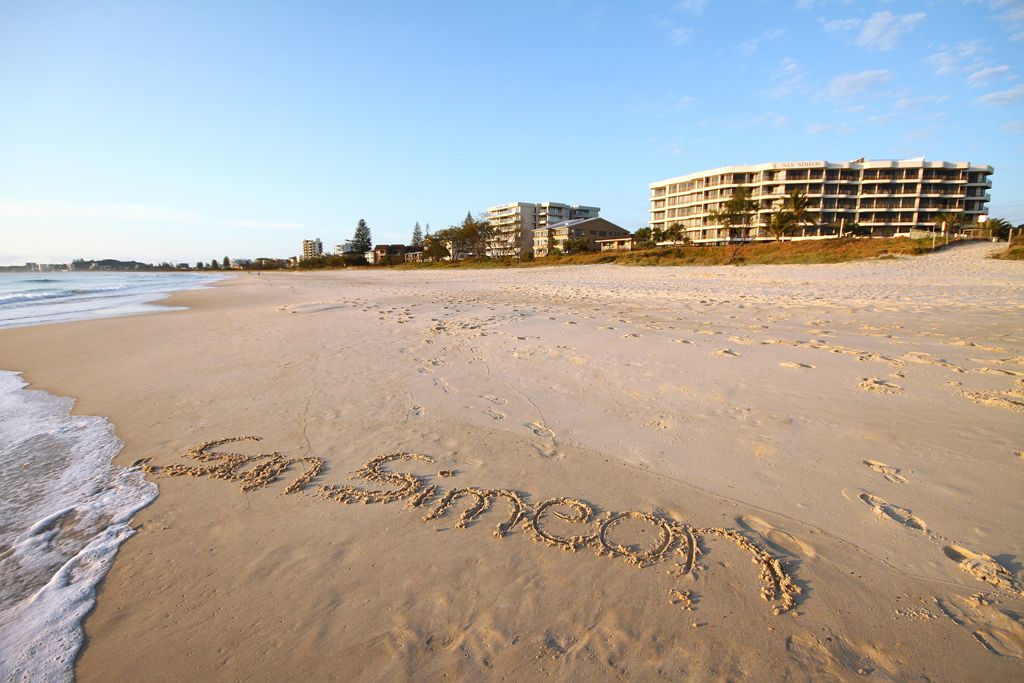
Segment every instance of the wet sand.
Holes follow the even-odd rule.
[[[33,387],[77,398],[75,413],[108,416],[126,445],[116,462],[144,467],[160,488],[159,499],[135,518],[140,531],[124,545],[101,590],[76,671],[81,680],[358,679],[739,679],[1020,680],[1024,668],[1024,267],[983,258],[992,245],[974,244],[923,257],[823,266],[668,268],[594,266],[492,271],[370,271],[248,275],[166,300],[189,311],[0,331],[1,367],[21,371]]]

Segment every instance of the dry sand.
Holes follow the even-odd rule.
[[[191,310],[0,332],[0,367],[22,371],[33,387],[78,398],[75,413],[109,416],[126,445],[117,462],[148,461],[160,498],[135,519],[140,532],[122,548],[86,624],[87,642],[76,669],[81,680],[452,679],[739,679],[1020,680],[1024,674],[1024,417],[1024,266],[982,258],[992,247],[982,243],[924,257],[827,266],[656,268],[597,266],[485,271],[362,271],[244,276],[167,301]],[[243,436],[262,437],[208,446],[208,442]]]

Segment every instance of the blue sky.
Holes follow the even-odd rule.
[[[105,257],[185,261],[296,254],[303,237],[320,236],[328,246],[350,237],[358,218],[366,218],[378,242],[406,241],[416,221],[439,229],[500,202],[553,200],[602,206],[602,215],[632,230],[647,223],[648,183],[718,165],[784,160],[925,157],[994,164],[992,215],[1024,223],[1024,0],[897,2],[823,0],[614,2],[421,2],[331,3],[299,2],[0,2],[0,264]]]

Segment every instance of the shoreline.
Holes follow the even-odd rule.
[[[1006,627],[1015,584],[980,580],[959,564],[1024,553],[1020,514],[1008,506],[1022,477],[1011,429],[1018,417],[997,402],[1014,384],[1015,364],[993,362],[1024,351],[1006,335],[1005,315],[1024,313],[1024,277],[1000,265],[990,270],[954,250],[941,277],[928,261],[844,264],[842,282],[817,267],[630,271],[567,268],[496,272],[314,272],[231,279],[160,300],[189,310],[0,331],[6,361],[36,389],[76,398],[74,413],[107,416],[125,443],[116,464],[152,457],[161,496],[134,517],[138,533],[122,547],[85,624],[87,641],[75,669],[83,680],[171,671],[206,677],[324,675],[341,664],[352,677],[425,677],[518,674],[524,677],[696,675],[698,671],[854,675],[859,667],[891,675],[951,679],[970,671],[1008,680],[1021,671],[1013,653],[991,654],[974,634]],[[746,550],[704,534],[695,572],[666,577],[684,544],[674,546],[658,565],[641,568],[586,544],[572,554],[531,544],[533,531],[568,539],[582,528],[548,515],[495,540],[495,525],[506,518],[505,503],[458,527],[467,500],[423,523],[436,504],[410,513],[404,500],[344,506],[317,486],[379,486],[346,478],[377,455],[420,452],[434,462],[393,462],[382,467],[439,487],[518,491],[534,516],[543,501],[562,497],[586,502],[597,516],[636,510],[698,529],[732,530],[775,558],[802,590],[791,613],[774,616]],[[324,460],[324,469],[306,490],[283,493],[301,472],[298,462],[269,486],[241,493],[245,480],[166,475],[168,465],[199,466],[186,452],[208,441],[248,435],[263,437],[259,444],[231,443],[216,451]],[[607,547],[659,548],[649,518],[629,517],[608,526]],[[988,606],[961,602],[979,591],[1000,597]],[[969,433],[950,426],[952,416],[970,416]],[[964,320],[935,317],[956,304]]]

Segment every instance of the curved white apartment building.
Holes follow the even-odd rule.
[[[857,224],[877,235],[889,235],[917,228],[931,231],[936,215],[943,213],[961,213],[964,223],[973,223],[986,212],[993,167],[962,162],[926,161],[922,159],[904,160],[861,160],[850,162],[805,161],[768,163],[748,166],[727,166],[651,183],[650,227],[664,229],[679,223],[693,242],[706,244],[770,238],[764,228],[767,218],[793,190],[798,190],[808,197],[817,226],[803,231],[815,235],[836,235],[841,225]],[[758,208],[749,228],[734,229],[731,241],[725,229],[711,221],[710,214],[721,206],[740,185],[747,187]]]

